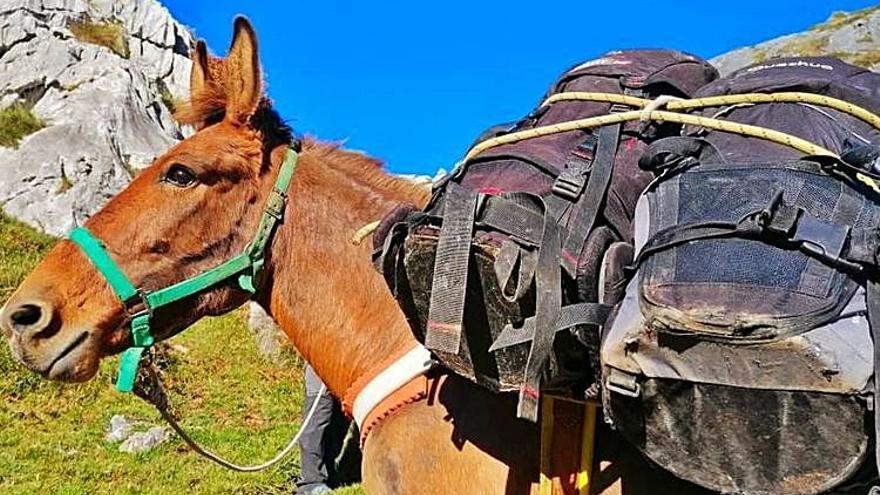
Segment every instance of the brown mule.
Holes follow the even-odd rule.
[[[201,41],[194,55],[190,104],[178,117],[199,131],[160,157],[86,224],[134,284],[148,290],[166,286],[209,269],[240,252],[255,230],[260,212],[293,136],[264,97],[255,33],[246,19],[236,19],[234,39],[226,60],[210,57]],[[401,201],[421,206],[428,200],[426,190],[385,174],[376,160],[311,140],[304,141],[283,222],[270,246],[266,280],[256,296],[338,397],[388,353],[413,341],[407,324],[380,276],[371,268],[369,247],[350,242],[358,228],[380,217]],[[374,428],[364,448],[363,483],[370,494],[522,494],[534,491],[538,475],[538,428],[515,418],[515,397],[494,395],[458,377],[448,376],[426,399],[400,408]],[[71,241],[61,241],[28,277],[0,313],[0,324],[16,357],[30,369],[55,380],[84,381],[94,377],[100,358],[120,352],[132,343],[125,312],[101,274]],[[597,473],[595,493],[699,493],[650,469],[622,442],[611,436],[602,436],[598,458],[629,458]],[[155,312],[153,330],[158,339],[173,336],[203,316],[222,314],[244,303],[249,295],[230,282]]]

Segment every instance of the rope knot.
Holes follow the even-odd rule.
[[[656,111],[666,107],[671,102],[678,101],[682,101],[685,99],[669,95],[659,95],[656,99],[652,100],[645,106],[641,112],[639,119],[642,122],[647,122],[651,121],[651,114]]]

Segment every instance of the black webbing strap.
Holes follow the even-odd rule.
[[[643,246],[633,264],[625,269],[628,278],[649,257],[661,251],[694,241],[730,237],[742,232],[736,223],[720,222],[703,222],[694,224],[676,225],[662,230],[653,235]],[[754,232],[761,232],[755,228]]]
[[[614,306],[597,303],[579,303],[562,307],[554,329],[556,333],[578,325],[603,325]],[[510,325],[505,326],[501,333],[492,344],[488,351],[492,352],[519,344],[531,341],[535,335],[535,317],[530,317],[524,320],[523,324],[517,327]]]
[[[447,187],[444,205],[443,222],[437,244],[425,342],[425,347],[436,351],[457,354],[460,348],[467,284],[469,258],[478,194],[451,181]]]
[[[594,132],[590,132],[588,136],[570,152],[554,183],[551,188],[551,194],[545,197],[545,202],[547,206],[547,213],[560,222],[568,211],[577,203],[590,177],[598,143],[598,135]]]
[[[559,259],[561,244],[558,225],[551,215],[545,215],[541,245],[538,254],[536,274],[536,308],[534,317],[536,332],[532,340],[524,376],[524,381],[520,389],[517,416],[535,422],[537,421],[541,377],[543,369],[550,355],[555,335],[554,324],[558,321],[562,303],[561,284],[561,273]]]
[[[399,255],[404,243],[404,239],[408,235],[409,231],[406,223],[402,222],[398,222],[391,226],[389,230],[384,234],[384,239],[382,247],[378,250],[374,251],[373,258],[374,265],[384,277],[387,285],[391,288],[396,298],[398,287],[398,272],[397,268]]]
[[[858,264],[876,266],[877,264],[877,256],[880,251],[880,228],[874,227],[867,228],[855,228],[851,230],[847,248],[846,259]]]
[[[604,126],[596,131],[597,139],[597,147],[590,174],[585,189],[572,209],[568,227],[569,232],[562,246],[561,255],[561,262],[567,273],[572,277],[576,277],[578,260],[586,240],[593,227],[599,211],[603,203],[611,177],[621,129],[621,124]]]
[[[873,355],[874,395],[873,400],[875,456],[875,461],[880,474],[880,412],[877,411],[880,409],[880,283],[875,279],[869,279],[866,283],[866,303],[868,320],[873,342]],[[874,486],[869,493],[869,495],[880,495],[880,487]]]
[[[515,242],[509,239],[504,241],[494,263],[494,269],[502,297],[509,302],[515,302],[523,298],[529,290],[537,264],[537,251],[522,248]],[[508,290],[511,280],[515,273],[517,275],[516,286]]]
[[[670,166],[677,163],[686,158],[698,159],[706,163],[725,163],[724,158],[717,148],[705,139],[693,137],[674,136],[660,139],[651,143],[639,160],[639,168],[657,173]]]
[[[568,158],[551,189],[552,193],[567,200],[572,203],[576,202],[580,196],[590,176],[598,142],[598,134],[592,133],[569,154]]]
[[[517,295],[519,291],[519,287],[515,287],[512,294],[508,294],[508,287],[511,279],[519,265],[520,257],[520,250],[516,243],[508,239],[502,242],[501,247],[493,263],[493,267],[498,285],[502,295],[505,299],[512,302],[518,299]]]
[[[481,213],[477,223],[490,227],[508,235],[513,236],[536,246],[540,245],[544,221],[543,213],[530,208],[516,201],[516,197],[509,198],[502,196],[487,196],[481,208]]]

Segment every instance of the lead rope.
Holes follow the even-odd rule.
[[[170,411],[170,403],[165,389],[160,378],[158,370],[152,359],[152,353],[148,353],[145,365],[140,366],[133,392],[136,396],[153,405],[168,424],[184,441],[191,449],[206,458],[228,469],[240,472],[256,472],[264,470],[276,464],[288,455],[297,443],[303,432],[312,420],[320,401],[314,401],[299,429],[287,444],[271,459],[260,464],[244,466],[234,463],[199,445],[179,424]],[[327,387],[322,383],[318,396],[323,395]]]

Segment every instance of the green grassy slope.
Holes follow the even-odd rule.
[[[139,399],[115,392],[111,383],[117,359],[105,360],[98,377],[83,385],[68,385],[44,381],[13,361],[5,341],[0,344],[0,494],[160,494],[199,493],[271,494],[292,492],[291,477],[299,471],[295,455],[276,467],[260,474],[239,474],[220,468],[192,453],[177,437],[149,452],[137,455],[118,452],[118,444],[105,443],[104,436],[111,417],[119,413],[155,426],[164,424],[158,414]],[[169,378],[172,400],[187,429],[210,448],[243,464],[266,460],[285,444],[299,424],[302,399],[302,362],[290,350],[277,365],[259,357],[246,325],[243,309],[222,317],[204,320],[171,341]],[[54,241],[0,214],[0,305]],[[347,495],[361,493],[357,487],[344,489]]]

